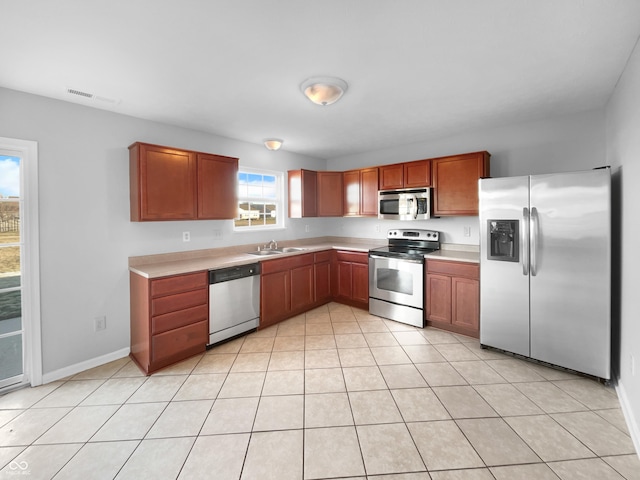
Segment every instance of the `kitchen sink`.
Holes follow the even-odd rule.
[[[295,252],[304,251],[308,250],[306,248],[296,247],[285,247],[281,249],[280,250],[284,253],[288,253]]]
[[[268,249],[256,251],[248,252],[249,254],[261,256],[276,255],[286,253],[290,253],[304,251],[308,249],[300,247],[285,247],[280,249]]]

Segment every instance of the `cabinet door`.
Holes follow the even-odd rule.
[[[288,172],[288,181],[289,189],[288,193],[289,213],[289,218],[315,217],[318,215],[317,208],[317,172],[308,170],[293,170]]]
[[[286,270],[261,276],[261,308],[260,327],[262,328],[270,325],[286,317],[291,309],[290,296],[290,271]]]
[[[207,154],[197,154],[198,186],[198,206],[197,219],[232,219],[236,217],[238,212],[237,193],[238,159],[234,158]]]
[[[176,220],[195,219],[197,207],[197,184],[196,153],[177,150],[159,146],[138,143],[130,146],[131,217],[131,221],[170,220]]]
[[[385,190],[403,188],[404,184],[403,175],[404,177],[404,169],[403,164],[395,164],[391,165],[379,166],[379,180],[380,190]]]
[[[476,334],[479,330],[479,281],[471,279],[458,277],[452,277],[452,324],[471,330]]]
[[[360,170],[351,170],[343,173],[344,197],[344,216],[356,216],[360,214]]]
[[[431,167],[429,159],[404,163],[404,188],[421,187],[427,187],[431,186]]]
[[[426,290],[427,320],[437,322],[451,324],[451,304],[452,294],[451,277],[442,275],[430,274],[426,274]]]
[[[377,217],[378,213],[378,168],[361,169],[360,176],[360,215],[365,216],[372,216]]]
[[[314,265],[315,277],[315,303],[320,304],[329,302],[331,298],[331,267],[329,262],[322,263],[317,263]]]
[[[435,195],[434,193],[433,214],[437,216],[456,215],[469,216],[478,215],[478,179],[489,175],[489,154],[485,151],[476,153],[435,159],[431,160]]]
[[[368,265],[364,264],[354,263],[352,265],[352,299],[359,302],[368,304],[369,298],[369,284]]]
[[[343,172],[317,172],[318,202],[318,216],[343,216]]]
[[[315,296],[314,287],[314,265],[306,265],[301,267],[295,268],[290,271],[291,287],[291,312],[303,311],[313,305]]]
[[[337,275],[336,296],[344,298],[351,299],[352,295],[352,264],[349,262],[344,262],[338,261],[336,265],[337,267]]]

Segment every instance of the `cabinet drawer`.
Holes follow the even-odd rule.
[[[161,315],[152,317],[151,322],[151,334],[154,335],[201,321],[208,320],[208,306],[205,304],[198,306]]]
[[[314,258],[315,263],[329,262],[331,258],[331,250],[326,250],[328,251],[324,251],[315,253],[315,260]]]
[[[337,251],[337,259],[338,261],[358,263],[368,264],[368,253],[360,252]]]
[[[151,280],[151,296],[155,297],[188,291],[208,286],[208,271],[202,271],[191,274],[179,275]]]
[[[152,299],[151,304],[151,315],[154,316],[160,315],[200,305],[206,305],[208,300],[208,289],[200,289],[183,293]]]
[[[451,261],[427,260],[426,265],[426,269],[428,273],[437,273],[450,275],[467,277],[475,279],[479,278],[479,264]]]
[[[276,272],[288,270],[302,266],[308,265],[312,265],[314,261],[314,255],[310,253],[307,254],[297,255],[285,258],[263,261],[261,265],[261,271],[263,275]]]
[[[204,351],[208,338],[208,322],[204,321],[168,331],[152,337],[151,362],[157,368],[180,360],[200,351]]]

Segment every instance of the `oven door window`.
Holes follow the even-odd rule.
[[[377,268],[377,283],[376,285],[378,289],[409,295],[413,295],[413,290],[414,282],[412,273],[395,269],[387,268]]]

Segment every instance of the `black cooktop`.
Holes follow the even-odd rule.
[[[419,259],[424,259],[424,255],[438,250],[440,248],[419,248],[407,246],[393,246],[389,245],[389,246],[380,247],[369,250],[370,255],[371,254],[387,257],[396,258]]]
[[[424,255],[440,249],[439,232],[424,230],[394,229],[388,231],[387,236],[389,242],[387,246],[375,248],[369,251],[370,255],[376,255],[394,258],[403,258],[415,260],[424,260]]]

